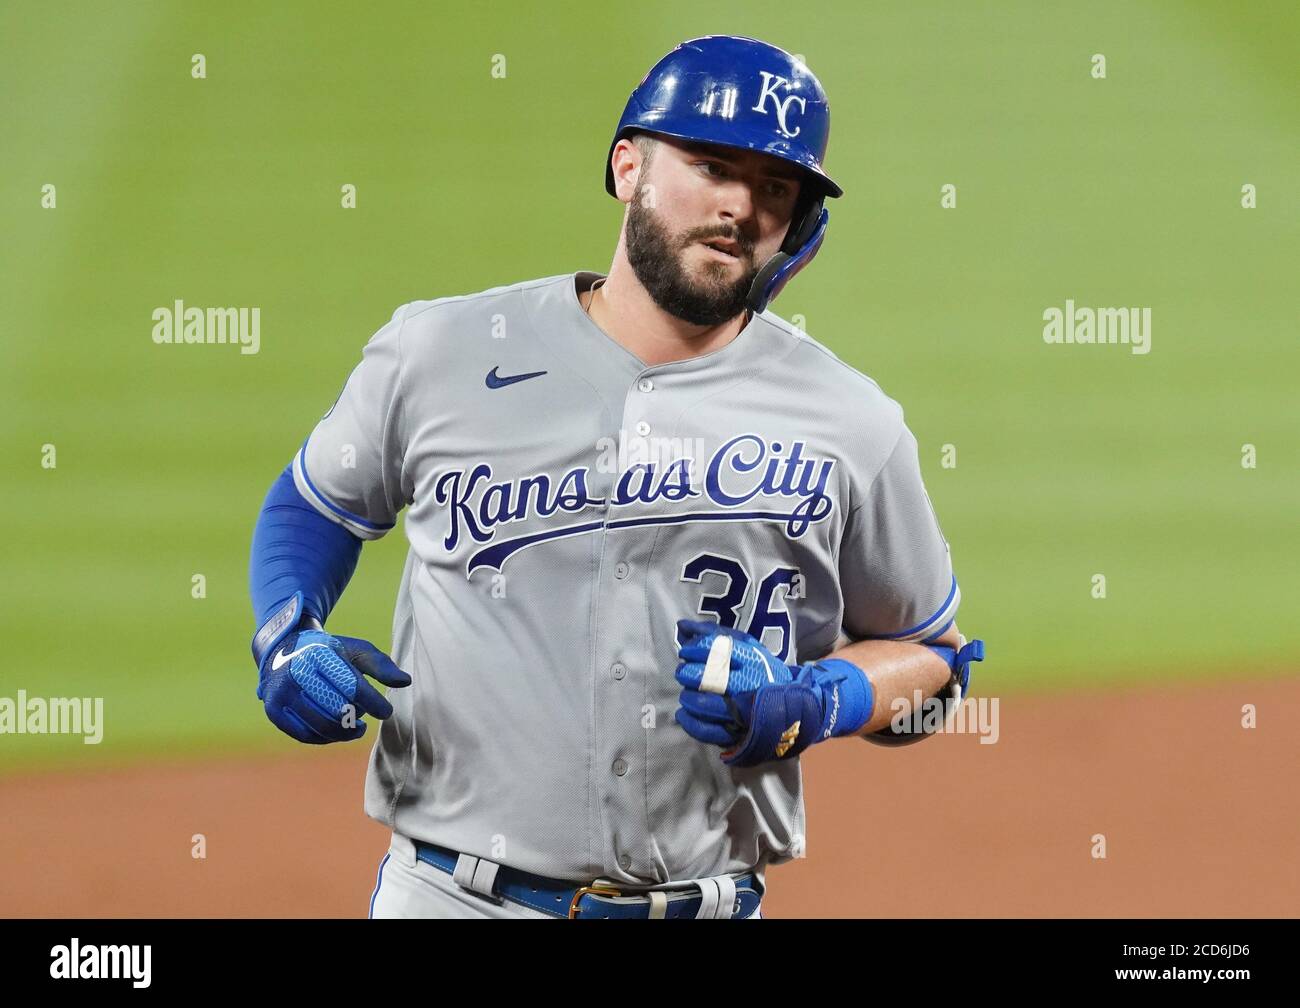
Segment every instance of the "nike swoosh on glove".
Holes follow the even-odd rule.
[[[811,745],[825,739],[858,732],[870,719],[874,704],[874,690],[864,672],[852,663],[836,658],[794,666],[784,664],[754,637],[735,629],[701,621],[678,620],[680,646],[676,679],[683,687],[675,721],[695,739],[723,747],[722,760],[730,766],[753,766],[767,761],[794,758]]]
[[[350,637],[337,637],[316,628],[287,633],[262,659],[257,695],[263,702],[267,716],[279,729],[302,743],[320,744],[361,739],[368,725],[361,719],[366,713],[385,720],[394,713],[391,704],[364,676],[370,676],[390,687],[410,686],[411,677],[397,667],[391,658],[367,641]]]

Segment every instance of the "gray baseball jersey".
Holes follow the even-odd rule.
[[[675,723],[678,618],[712,619],[751,632],[786,661],[814,661],[844,637],[921,640],[953,620],[958,600],[949,552],[920,477],[916,445],[899,408],[876,384],[770,311],[754,316],[732,343],[700,357],[648,368],[594,324],[577,299],[599,276],[581,272],[402,306],[371,340],[336,402],[310,435],[294,464],[297,487],[320,512],[367,540],[384,535],[403,510],[410,549],[397,595],[392,654],[414,684],[388,693],[396,712],[379,730],[366,781],[366,813],[402,834],[542,875],[579,881],[602,877],[643,886],[762,868],[800,855],[805,832],[799,760],[734,770]]]

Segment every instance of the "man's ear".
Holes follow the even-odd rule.
[[[641,151],[630,138],[623,138],[616,143],[611,155],[611,163],[616,197],[625,204],[630,203],[636,188],[644,158]]]

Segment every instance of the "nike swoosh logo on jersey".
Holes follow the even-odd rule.
[[[499,388],[547,374],[549,372],[543,371],[507,376],[499,376],[497,367],[495,367],[486,375],[486,386],[490,389]]]
[[[283,649],[273,657],[271,669],[276,672],[285,664],[298,655],[310,649],[320,647],[325,647],[325,644],[317,642],[306,645],[290,653],[286,654]]]

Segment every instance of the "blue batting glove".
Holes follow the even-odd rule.
[[[785,665],[755,638],[736,629],[702,621],[682,620],[678,622],[680,645],[676,678],[683,688],[675,721],[695,739],[723,747],[722,760],[730,766],[751,766],[772,760],[794,758],[811,745],[829,738],[856,733],[869,721],[874,705],[874,691],[864,672],[851,663],[837,658],[798,665]]]
[[[312,745],[361,739],[368,725],[361,719],[366,713],[385,720],[394,712],[388,700],[366,679],[367,675],[390,687],[410,686],[411,678],[373,644],[357,638],[335,636],[313,627],[284,631],[283,625],[295,625],[297,610],[273,617],[264,629],[273,628],[270,634],[260,632],[254,643],[254,654],[259,660],[258,698],[262,700],[268,719],[282,731],[298,741]],[[300,596],[290,602],[301,606]]]

